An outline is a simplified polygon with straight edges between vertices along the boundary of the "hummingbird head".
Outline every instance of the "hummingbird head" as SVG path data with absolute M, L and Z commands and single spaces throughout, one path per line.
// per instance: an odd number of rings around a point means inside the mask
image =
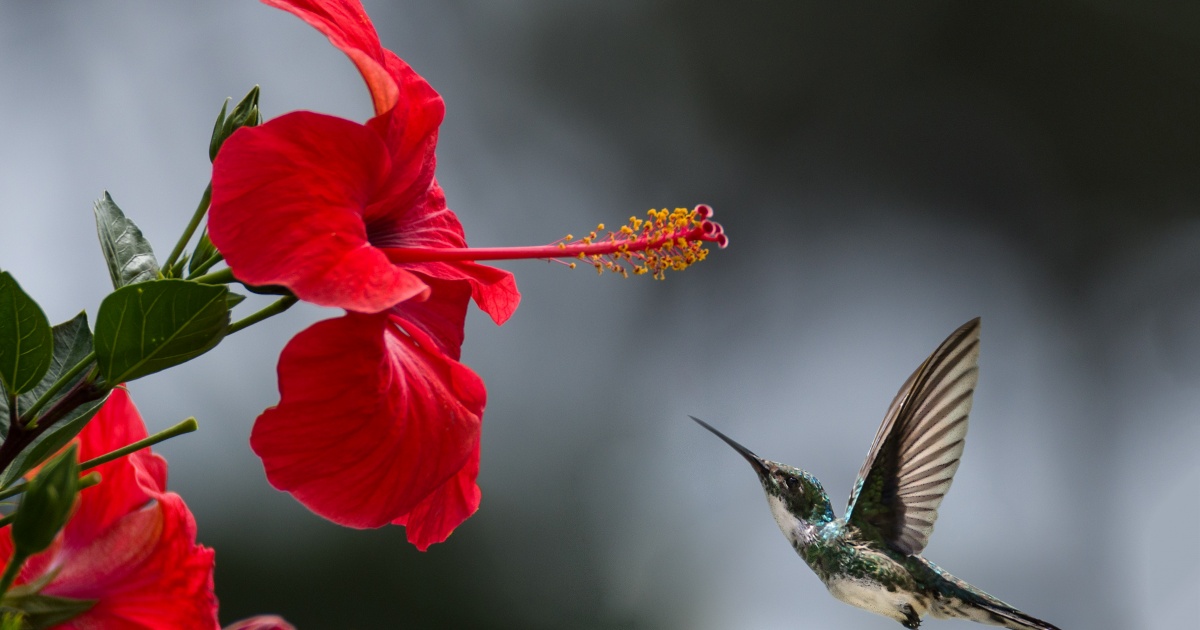
M 773 515 L 780 528 L 794 546 L 806 544 L 815 538 L 817 530 L 833 520 L 832 506 L 819 480 L 809 473 L 801 469 L 762 458 L 698 418 L 691 418 L 724 441 L 747 460 L 755 471 L 764 490 Z

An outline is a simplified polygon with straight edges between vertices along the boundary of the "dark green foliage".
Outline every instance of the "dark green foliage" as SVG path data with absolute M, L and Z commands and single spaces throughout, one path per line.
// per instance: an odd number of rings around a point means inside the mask
M 0 378 L 9 397 L 30 390 L 38 383 L 49 367 L 52 356 L 52 332 L 48 320 L 37 303 L 24 292 L 8 272 L 2 272 L 0 276 Z
M 95 335 L 96 352 L 100 373 L 107 384 L 114 385 L 141 377 L 187 361 L 211 349 L 223 338 L 229 323 L 226 287 L 217 285 L 203 285 L 181 280 L 167 279 L 127 286 L 112 293 L 101 303 L 97 316 Z

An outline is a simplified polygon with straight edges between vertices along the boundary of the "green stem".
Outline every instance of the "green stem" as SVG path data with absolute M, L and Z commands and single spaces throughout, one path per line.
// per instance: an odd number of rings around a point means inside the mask
M 198 424 L 194 417 L 190 417 L 169 428 L 143 439 L 101 456 L 84 461 L 80 463 L 80 471 L 87 470 L 177 436 L 192 432 L 198 429 Z
M 148 437 L 106 454 L 80 463 L 80 471 L 87 470 L 177 436 L 197 430 L 198 424 L 193 416 L 169 428 Z M 0 500 L 7 499 L 24 491 L 28 483 L 20 482 L 0 492 Z M 93 485 L 99 481 L 98 477 L 88 485 Z M 0 518 L 0 528 L 6 523 Z M 88 479 L 90 475 L 83 478 L 82 483 Z M 88 486 L 80 485 L 81 489 Z
M 27 482 L 23 481 L 8 488 L 0 492 L 0 500 L 6 499 L 21 493 L 26 489 Z
M 189 280 L 194 280 L 203 276 L 204 273 L 223 260 L 223 256 L 219 252 L 215 252 L 213 256 L 194 270 L 188 277 Z
M 204 284 L 226 284 L 238 281 L 237 280 L 230 269 L 226 268 L 212 273 L 193 278 L 188 279 L 192 281 Z
M 291 296 L 287 296 L 282 298 L 262 309 L 230 325 L 226 334 L 230 335 L 259 322 L 284 312 L 297 302 L 298 298 Z
M 73 380 L 82 371 L 95 361 L 96 355 L 94 351 L 86 356 L 51 385 L 23 415 L 29 419 L 29 428 L 36 427 L 37 413 L 43 409 L 61 389 Z
M 10 589 L 16 577 L 25 561 L 27 556 L 14 548 L 13 554 L 2 576 L 0 576 L 0 594 L 5 593 Z
M 160 267 L 162 269 L 169 269 L 182 254 L 188 243 L 191 239 L 207 211 L 211 201 L 212 189 L 211 180 L 203 194 L 201 200 L 190 221 L 171 253 L 166 260 Z
M 9 427 L 16 426 L 19 421 L 19 411 L 18 407 L 19 399 L 17 393 L 9 393 L 7 396 L 7 401 L 9 412 Z

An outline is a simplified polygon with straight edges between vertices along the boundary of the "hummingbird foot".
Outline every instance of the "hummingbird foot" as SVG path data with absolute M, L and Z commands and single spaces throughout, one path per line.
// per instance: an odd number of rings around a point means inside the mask
M 909 604 L 905 604 L 900 611 L 905 615 L 905 620 L 901 622 L 904 627 L 911 629 L 916 629 L 920 627 L 921 622 L 921 618 Z

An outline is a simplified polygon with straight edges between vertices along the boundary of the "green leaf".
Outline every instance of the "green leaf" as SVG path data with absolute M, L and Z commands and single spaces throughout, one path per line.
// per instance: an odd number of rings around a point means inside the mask
M 106 392 L 103 397 L 72 409 L 60 420 L 46 430 L 20 452 L 0 475 L 0 489 L 7 488 L 19 480 L 28 472 L 64 447 L 81 432 L 91 418 L 102 408 L 111 392 Z
M 79 487 L 79 465 L 76 446 L 71 446 L 61 455 L 45 466 L 34 478 L 29 481 L 16 512 L 11 531 L 16 556 L 27 557 L 45 550 L 65 524 L 71 513 Z
M 86 600 L 52 596 L 33 592 L 21 585 L 14 588 L 7 593 L 0 604 L 7 611 L 18 611 L 23 614 L 24 625 L 14 626 L 20 628 L 44 629 L 62 624 L 92 608 L 98 600 Z
M 99 409 L 107 398 L 107 393 L 98 400 L 91 401 L 70 411 L 52 426 L 44 428 L 44 432 L 22 450 L 0 475 L 0 488 L 6 488 L 36 466 L 68 444 L 82 429 L 86 423 Z M 93 350 L 92 336 L 88 326 L 86 314 L 82 312 L 76 317 L 53 328 L 54 350 L 50 367 L 37 386 L 19 397 L 19 408 L 27 409 L 61 377 L 88 356 Z M 0 398 L 0 434 L 7 437 L 10 419 L 7 400 Z M 51 401 L 51 405 L 65 394 L 86 375 L 86 371 L 78 374 L 67 383 Z
M 150 245 L 134 222 L 126 217 L 106 190 L 101 198 L 93 204 L 101 248 L 108 265 L 109 273 L 115 289 L 132 284 L 156 279 L 159 274 L 159 267 Z
M 53 352 L 48 370 L 37 385 L 21 396 L 21 408 L 28 408 L 62 376 L 90 354 L 93 350 L 93 342 L 87 319 L 86 312 L 80 312 L 76 317 L 53 327 L 52 331 L 53 343 Z M 58 399 L 85 375 L 82 372 L 59 390 Z
M 28 409 L 62 376 L 86 357 L 94 349 L 85 311 L 74 318 L 52 328 L 53 352 L 49 367 L 39 383 L 19 397 L 19 409 Z M 0 437 L 7 437 L 10 419 L 7 399 L 0 397 Z M 59 394 L 49 402 L 53 404 L 86 374 L 81 373 L 59 389 Z
M 174 279 L 166 279 L 122 287 L 105 298 L 98 310 L 95 331 L 95 349 L 100 372 L 110 386 L 141 377 L 185 362 L 215 347 L 223 337 L 229 324 L 226 287 L 222 285 L 208 285 Z
M 0 378 L 8 395 L 15 395 L 29 390 L 39 382 L 49 367 L 52 357 L 52 335 L 48 320 L 37 303 L 24 292 L 8 271 L 0 274 Z

